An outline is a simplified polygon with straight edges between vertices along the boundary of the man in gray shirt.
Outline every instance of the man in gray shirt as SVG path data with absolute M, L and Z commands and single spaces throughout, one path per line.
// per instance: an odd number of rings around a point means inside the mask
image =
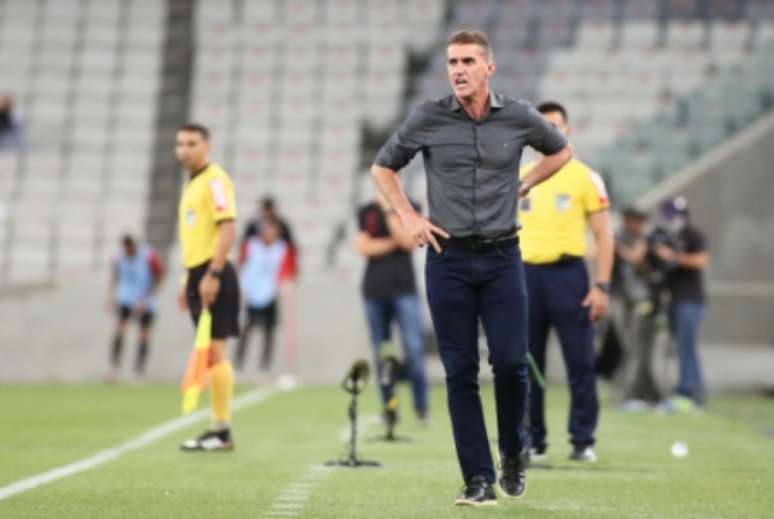
M 462 30 L 451 35 L 447 49 L 447 71 L 454 95 L 421 104 L 379 152 L 371 169 L 376 183 L 418 245 L 428 245 L 426 272 L 427 295 L 446 376 L 449 408 L 457 453 L 466 488 L 455 504 L 481 506 L 497 504 L 493 486 L 496 478 L 479 393 L 478 324 L 481 320 L 486 333 L 494 379 L 501 464 L 500 489 L 506 497 L 521 497 L 526 487 L 523 454 L 525 446 L 523 423 L 528 388 L 527 367 L 526 291 L 515 218 L 518 198 L 560 169 L 572 156 L 565 138 L 528 104 L 489 91 L 489 80 L 496 68 L 487 36 L 478 31 Z M 415 211 L 402 191 L 397 173 L 421 150 L 427 174 L 430 218 L 424 218 Z M 545 156 L 518 184 L 517 174 L 522 150 L 528 144 Z

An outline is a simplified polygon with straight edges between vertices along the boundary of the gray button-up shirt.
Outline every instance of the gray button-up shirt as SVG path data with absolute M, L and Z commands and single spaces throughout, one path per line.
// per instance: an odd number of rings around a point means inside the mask
M 474 121 L 462 108 L 454 95 L 426 102 L 417 107 L 379 152 L 375 160 L 377 165 L 398 171 L 408 164 L 418 151 L 422 151 L 427 177 L 430 219 L 456 237 L 479 235 L 490 237 L 506 235 L 517 227 L 516 219 L 518 192 L 517 174 L 524 146 L 529 145 L 545 155 L 555 154 L 568 144 L 561 133 L 551 125 L 527 102 L 519 101 L 490 92 L 490 113 L 480 121 Z

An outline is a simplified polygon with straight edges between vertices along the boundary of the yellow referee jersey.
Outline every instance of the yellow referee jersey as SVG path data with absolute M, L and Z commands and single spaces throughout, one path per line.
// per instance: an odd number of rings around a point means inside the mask
M 523 260 L 531 264 L 544 264 L 556 262 L 562 255 L 583 256 L 587 249 L 586 235 L 588 214 L 608 208 L 609 202 L 604 182 L 598 174 L 579 160 L 571 159 L 565 166 L 547 180 L 533 188 L 526 197 L 520 201 L 518 219 L 522 226 L 520 233 L 520 242 Z M 521 167 L 520 176 L 524 175 L 532 169 L 533 163 Z
M 185 267 L 190 268 L 203 264 L 215 255 L 219 234 L 217 223 L 223 221 L 237 218 L 233 183 L 225 171 L 217 165 L 211 163 L 201 172 L 197 174 L 184 185 L 181 196 L 178 213 L 178 223 L 183 263 Z

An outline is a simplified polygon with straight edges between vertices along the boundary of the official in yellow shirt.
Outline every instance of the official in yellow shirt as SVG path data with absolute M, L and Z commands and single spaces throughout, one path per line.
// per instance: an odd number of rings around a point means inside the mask
M 570 459 L 578 461 L 596 461 L 594 434 L 598 419 L 599 408 L 595 382 L 595 366 L 593 336 L 593 322 L 606 313 L 613 256 L 613 238 L 608 215 L 608 198 L 602 178 L 579 160 L 572 159 L 552 177 L 532 189 L 521 199 L 518 218 L 522 225 L 520 240 L 525 269 L 528 299 L 529 350 L 540 372 L 545 373 L 547 336 L 550 329 L 555 328 L 559 338 L 566 367 L 571 395 L 569 430 L 573 447 Z M 546 429 L 544 413 L 544 390 L 535 383 L 530 389 L 529 429 L 531 440 L 530 459 L 540 461 L 547 457 Z M 546 102 L 537 107 L 545 119 L 567 136 L 569 132 L 566 108 L 555 102 Z M 587 249 L 587 230 L 590 226 L 594 238 L 596 255 L 595 281 L 591 287 L 584 259 Z M 522 175 L 531 169 L 527 166 L 520 171 Z
M 238 316 L 240 299 L 238 277 L 228 257 L 235 238 L 236 205 L 232 181 L 223 169 L 209 161 L 210 135 L 206 127 L 196 124 L 187 124 L 178 129 L 176 139 L 176 157 L 189 176 L 182 189 L 178 213 L 179 238 L 183 263 L 187 270 L 187 278 L 178 296 L 178 303 L 181 309 L 188 309 L 196 326 L 203 308 L 208 308 L 212 316 L 212 327 L 209 368 L 213 422 L 210 428 L 197 438 L 185 441 L 180 447 L 186 451 L 213 451 L 232 450 L 234 446 L 230 424 L 234 380 L 232 368 L 225 351 L 227 337 L 239 335 Z

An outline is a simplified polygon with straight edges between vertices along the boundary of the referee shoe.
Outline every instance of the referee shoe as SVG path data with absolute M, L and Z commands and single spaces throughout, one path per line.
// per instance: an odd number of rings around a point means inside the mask
M 218 431 L 207 431 L 195 439 L 190 439 L 183 442 L 180 447 L 182 451 L 206 451 L 210 452 L 219 451 L 230 451 L 234 449 L 234 444 L 230 432 L 230 428 Z

